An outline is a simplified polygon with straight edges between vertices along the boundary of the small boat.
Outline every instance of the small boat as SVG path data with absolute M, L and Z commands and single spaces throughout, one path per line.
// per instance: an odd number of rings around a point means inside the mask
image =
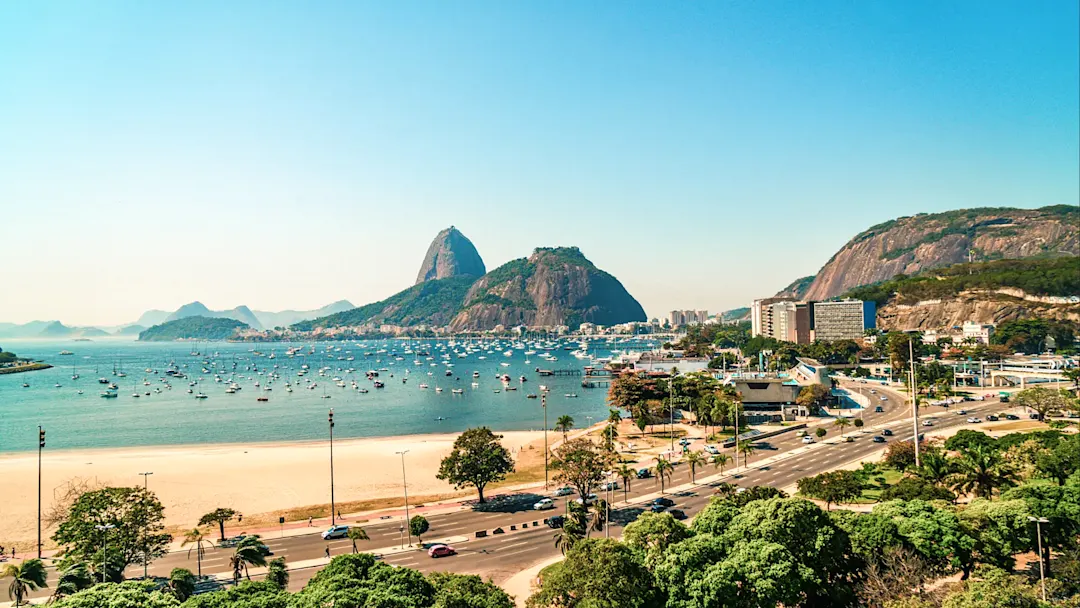
M 197 399 L 206 399 L 209 397 L 208 396 L 200 392 L 201 393 L 196 394 L 195 397 Z
M 68 356 L 73 355 L 73 352 L 65 350 L 63 350 L 59 352 L 59 355 L 64 356 Z
M 577 398 L 577 394 L 575 393 L 568 393 L 564 395 L 567 398 Z
M 463 394 L 463 389 L 452 389 L 451 393 L 452 392 L 454 394 Z
M 257 401 L 260 402 L 266 402 L 269 400 L 268 397 L 260 396 L 262 397 L 257 397 Z
M 534 394 L 528 394 L 527 393 L 526 398 L 531 399 L 536 399 L 538 395 Z
M 375 381 L 372 386 L 377 389 L 382 388 L 384 388 L 385 384 L 379 381 Z
M 117 398 L 118 396 L 119 395 L 115 392 L 110 391 L 105 391 L 99 395 L 103 398 Z
M 364 388 L 359 388 L 358 391 L 359 393 L 363 393 L 365 394 L 369 392 L 368 389 Z
M 420 389 L 425 389 L 429 388 L 429 385 L 425 383 L 418 384 Z
M 27 383 L 23 383 L 22 386 L 24 388 L 30 388 L 30 385 Z
M 499 389 L 494 389 L 493 392 L 495 393 L 499 393 L 502 391 Z

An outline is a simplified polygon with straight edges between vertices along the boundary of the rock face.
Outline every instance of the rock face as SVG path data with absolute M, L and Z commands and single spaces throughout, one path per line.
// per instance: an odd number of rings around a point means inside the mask
M 438 233 L 428 248 L 415 283 L 419 284 L 426 281 L 462 276 L 470 276 L 479 277 L 485 274 L 486 270 L 482 259 L 471 241 L 452 225 L 451 227 Z
M 1034 318 L 1066 320 L 1080 322 L 1080 304 L 1060 305 L 1029 301 L 1019 298 L 983 293 L 966 293 L 954 298 L 935 300 L 909 305 L 890 303 L 878 310 L 878 326 L 886 331 L 937 330 L 960 326 L 967 320 L 982 324 L 999 324 L 1007 321 Z
M 899 218 L 870 228 L 853 238 L 823 266 L 805 292 L 805 299 L 820 300 L 838 296 L 854 287 L 878 282 L 900 274 L 913 274 L 919 271 L 968 261 L 969 251 L 974 261 L 1042 256 L 1080 255 L 1080 207 L 1059 205 L 1032 210 L 1005 208 L 980 208 Z
M 566 248 L 537 248 L 530 257 L 512 261 L 488 273 L 473 284 L 465 296 L 463 306 L 450 324 L 452 331 L 492 329 L 497 325 L 509 327 L 514 325 L 545 326 L 566 325 L 574 329 L 583 321 L 606 325 L 647 320 L 643 308 L 613 276 L 596 268 L 576 247 Z

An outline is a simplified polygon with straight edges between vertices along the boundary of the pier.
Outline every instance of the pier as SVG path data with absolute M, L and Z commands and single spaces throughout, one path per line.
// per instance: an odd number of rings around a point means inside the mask
M 540 376 L 569 377 L 582 375 L 582 371 L 577 369 L 568 369 L 546 370 L 537 368 L 536 371 Z

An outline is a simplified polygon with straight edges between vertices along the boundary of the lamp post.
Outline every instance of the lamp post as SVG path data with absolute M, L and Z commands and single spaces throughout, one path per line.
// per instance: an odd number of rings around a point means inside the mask
M 144 568 L 144 581 L 148 576 L 148 540 L 146 527 L 144 523 L 144 552 L 143 556 Z M 152 472 L 144 472 L 138 474 L 144 477 L 144 492 L 148 492 L 148 477 L 154 473 Z
M 912 410 L 914 434 L 913 435 L 915 466 L 919 467 L 921 463 L 920 459 L 919 438 L 919 430 L 917 396 L 917 380 L 914 355 L 913 350 L 913 340 L 910 336 L 909 339 L 910 388 L 912 399 Z
M 46 432 L 39 424 L 39 440 L 38 463 L 38 497 L 37 520 L 37 557 L 40 561 L 42 554 L 41 527 L 41 510 L 42 500 L 41 502 L 42 470 L 42 452 L 46 444 Z
M 334 420 L 334 413 L 333 408 L 330 408 L 328 416 L 329 432 L 330 469 L 331 510 L 332 526 L 336 526 L 336 516 L 334 490 L 334 477 L 333 454 L 333 430 L 335 425 Z
M 1041 540 L 1041 524 L 1048 524 L 1049 520 L 1041 517 L 1037 518 L 1032 516 L 1028 516 L 1028 521 L 1036 523 L 1037 529 L 1037 537 L 1039 554 L 1040 576 L 1042 599 L 1045 603 L 1046 599 L 1045 574 L 1044 558 Z
M 409 507 L 407 489 L 406 474 L 404 456 L 410 450 L 403 450 L 395 453 L 401 456 L 402 467 L 403 483 L 405 506 L 405 522 L 404 527 L 408 528 L 408 536 L 409 546 L 412 546 L 411 541 L 411 530 L 409 518 Z
M 102 582 L 107 582 L 107 547 L 108 531 L 116 527 L 114 524 L 106 524 L 102 525 L 96 525 L 94 529 L 103 532 L 103 547 L 102 570 Z
M 549 489 L 549 460 L 548 439 L 547 435 L 548 427 L 546 403 L 546 393 L 541 393 L 541 401 L 544 417 L 544 448 L 545 480 L 545 490 Z
M 670 447 L 671 452 L 674 453 L 674 435 L 673 426 L 674 404 L 673 394 L 674 378 L 674 369 L 672 375 L 669 381 L 669 425 Z

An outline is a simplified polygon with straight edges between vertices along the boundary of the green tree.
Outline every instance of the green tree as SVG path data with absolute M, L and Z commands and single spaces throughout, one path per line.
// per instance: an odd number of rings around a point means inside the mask
M 469 486 L 477 488 L 480 504 L 485 502 L 483 491 L 488 484 L 505 479 L 507 474 L 514 471 L 514 463 L 508 450 L 500 444 L 501 435 L 496 435 L 487 427 L 481 427 L 466 430 L 455 440 L 452 451 L 441 463 L 440 470 L 436 477 L 452 484 L 458 489 Z
M 844 417 L 839 417 L 834 420 L 834 425 L 840 428 L 842 438 L 843 437 L 845 428 L 851 425 L 851 419 Z
M 1011 571 L 1015 565 L 1014 555 L 1035 549 L 1034 527 L 1030 525 L 1028 518 L 1031 514 L 1027 505 L 1022 499 L 991 502 L 977 497 L 966 507 L 958 512 L 958 517 L 976 541 L 973 550 L 972 560 L 977 563 L 990 565 Z
M 370 540 L 369 536 L 364 528 L 357 526 L 350 526 L 347 532 L 347 536 L 350 540 L 352 545 L 352 551 L 355 555 L 358 551 L 357 544 L 357 540 Z
M 856 429 L 860 429 L 864 427 L 865 424 L 863 419 L 861 418 L 855 418 L 853 421 L 853 425 Z
M 658 588 L 666 596 L 668 606 L 697 606 L 706 605 L 701 596 L 701 580 L 706 569 L 728 557 L 729 549 L 721 537 L 713 534 L 697 534 L 671 544 L 651 562 L 646 556 L 646 566 L 653 571 Z
M 8 598 L 13 600 L 16 607 L 22 605 L 23 600 L 31 592 L 38 589 L 47 587 L 46 581 L 47 575 L 45 567 L 42 561 L 38 559 L 25 560 L 22 564 L 8 564 L 0 572 L 0 578 L 11 579 L 8 589 Z
M 225 541 L 224 524 L 235 518 L 238 514 L 234 509 L 228 508 L 223 508 L 219 507 L 213 511 L 203 515 L 198 522 L 199 526 L 211 525 L 216 523 L 219 527 L 220 541 Z
M 607 424 L 600 433 L 603 441 L 604 449 L 610 452 L 615 452 L 615 441 L 619 434 L 615 425 L 611 424 Z
M 190 558 L 191 551 L 195 550 L 197 561 L 197 575 L 201 578 L 201 563 L 205 555 L 205 546 L 213 547 L 213 543 L 205 537 L 199 528 L 195 528 L 185 534 L 181 547 L 191 545 L 188 551 L 188 558 Z
M 1027 583 L 1020 577 L 1008 575 L 1005 571 L 994 568 L 981 569 L 977 578 L 966 581 L 963 588 L 946 596 L 941 604 L 942 608 L 979 608 L 998 607 L 1021 608 L 1040 608 L 1047 605 L 1040 601 L 1037 588 Z
M 621 462 L 614 472 L 619 476 L 622 482 L 624 497 L 624 503 L 629 499 L 627 494 L 630 489 L 631 482 L 636 476 L 636 471 L 627 464 Z
M 591 531 L 599 532 L 603 531 L 608 522 L 608 503 L 603 499 L 596 499 L 589 508 L 590 516 L 589 526 L 587 532 L 587 537 Z
M 434 587 L 434 601 L 431 608 L 514 608 L 514 601 L 507 593 L 492 583 L 484 582 L 479 576 L 441 572 L 434 572 L 427 575 L 427 579 Z
M 933 485 L 938 486 L 944 485 L 954 472 L 953 462 L 944 454 L 939 450 L 927 450 L 925 453 L 921 454 L 920 465 L 914 472 L 917 477 Z
M 409 529 L 411 534 L 417 537 L 417 541 L 422 547 L 422 541 L 421 536 L 429 530 L 430 525 L 427 519 L 421 515 L 414 515 L 409 521 Z
M 956 469 L 954 487 L 955 491 L 966 494 L 970 493 L 977 497 L 991 499 L 995 490 L 1013 485 L 1017 479 L 1015 472 L 1002 460 L 1000 453 L 990 447 L 977 445 L 961 451 L 960 456 L 955 462 Z
M 582 504 L 572 500 L 567 505 L 567 513 L 562 526 L 554 533 L 554 541 L 555 547 L 560 549 L 563 554 L 572 549 L 576 544 L 588 535 L 588 525 L 586 507 Z
M 98 584 L 62 599 L 55 605 L 60 608 L 174 608 L 181 606 L 171 589 L 162 588 L 161 584 L 154 581 L 126 581 L 118 584 L 114 583 Z
M 594 487 L 601 481 L 609 461 L 608 456 L 600 451 L 594 443 L 586 438 L 578 438 L 565 442 L 556 449 L 552 466 L 556 471 L 554 479 L 558 482 L 573 486 L 583 498 L 589 495 Z
M 703 453 L 698 451 L 690 451 L 685 455 L 684 459 L 690 470 L 692 483 L 696 483 L 696 471 L 699 466 L 703 466 L 707 461 L 707 459 Z
M 587 608 L 660 608 L 663 604 L 659 597 L 651 575 L 636 557 L 629 547 L 617 541 L 605 539 L 580 540 L 568 553 L 565 560 L 548 567 L 542 573 L 542 587 L 526 601 L 529 608 L 545 608 L 553 606 Z
M 262 567 L 267 565 L 268 552 L 258 535 L 251 535 L 243 538 L 235 548 L 234 554 L 230 558 L 230 565 L 233 575 L 234 584 L 238 583 L 242 574 L 250 580 L 249 566 Z
M 720 470 L 720 474 L 723 475 L 726 466 L 730 461 L 730 456 L 721 453 L 713 455 L 712 459 L 712 463 Z
M 825 501 L 829 510 L 833 503 L 841 504 L 853 500 L 861 495 L 864 485 L 863 481 L 857 472 L 848 470 L 839 470 L 822 473 L 816 476 L 803 478 L 797 481 L 797 486 L 800 492 L 809 497 Z
M 1074 435 L 1069 438 L 1060 440 L 1058 444 L 1051 450 L 1040 455 L 1037 459 L 1036 470 L 1040 476 L 1052 479 L 1059 485 L 1064 485 L 1070 476 L 1080 469 L 1080 435 Z
M 971 561 L 971 555 L 975 545 L 975 540 L 961 523 L 954 512 L 939 508 L 928 502 L 919 500 L 883 502 L 874 507 L 873 514 L 893 522 L 901 539 L 920 556 L 935 573 L 942 574 L 961 568 L 969 568 Z
M 893 441 L 886 447 L 883 460 L 884 464 L 899 471 L 905 471 L 915 466 L 915 447 L 913 441 Z
M 654 466 L 654 472 L 661 487 L 661 493 L 663 494 L 665 490 L 665 479 L 669 480 L 673 470 L 673 465 L 668 461 L 662 457 L 658 457 Z
M 1051 389 L 1043 387 L 1036 387 L 1023 390 L 1014 395 L 1013 400 L 1017 406 L 1030 409 L 1037 413 L 1039 421 L 1043 421 L 1048 413 L 1056 411 L 1066 411 L 1072 408 L 1072 397 L 1068 391 Z
M 183 568 L 175 568 L 170 572 L 168 585 L 176 597 L 178 601 L 183 602 L 194 593 L 196 586 L 196 580 L 195 575 L 188 570 Z
M 827 432 L 826 428 L 818 427 L 815 432 L 816 437 L 819 439 L 826 437 Z
M 831 397 L 831 392 L 829 388 L 822 384 L 812 384 L 803 387 L 800 391 L 796 399 L 796 404 L 806 408 L 812 412 L 826 404 Z
M 711 498 L 709 504 L 694 517 L 691 528 L 696 534 L 712 534 L 718 536 L 723 534 L 732 520 L 739 514 L 739 506 L 730 499 L 719 494 Z
M 88 588 L 95 584 L 94 578 L 87 564 L 81 561 L 70 562 L 62 562 L 59 567 L 59 575 L 50 601 L 54 602 Z
M 758 608 L 783 605 L 790 606 L 799 605 L 807 590 L 817 586 L 813 576 L 785 546 L 759 538 L 735 546 L 729 555 L 722 561 L 707 568 L 697 586 L 698 606 L 730 606 L 740 608 Z
M 904 477 L 896 483 L 884 489 L 879 497 L 882 502 L 894 500 L 944 500 L 950 502 L 955 501 L 956 495 L 944 487 L 939 486 L 919 477 Z
M 739 441 L 737 447 L 738 452 L 743 455 L 743 461 L 744 465 L 748 463 L 749 459 L 756 450 L 756 448 L 753 441 L 748 440 L 744 441 Z
M 645 565 L 651 568 L 662 556 L 669 547 L 694 535 L 693 531 L 677 520 L 669 513 L 661 513 L 645 512 L 632 522 L 626 526 L 623 532 L 623 542 L 640 554 Z
M 285 559 L 281 557 L 273 559 L 269 563 L 266 575 L 266 581 L 278 589 L 283 590 L 287 589 L 290 576 L 287 568 Z
M 572 416 L 566 414 L 559 416 L 554 427 L 554 430 L 562 433 L 564 442 L 566 441 L 568 432 L 574 427 L 574 420 Z
M 108 562 L 110 567 L 117 567 L 120 574 L 129 564 L 149 562 L 165 554 L 172 537 L 164 532 L 163 506 L 153 493 L 139 487 L 108 487 L 84 493 L 73 503 L 65 520 L 61 522 L 52 540 L 65 548 L 65 554 L 71 558 L 99 564 L 101 560 L 91 560 L 102 548 L 107 539 L 110 555 Z M 99 526 L 114 526 L 108 529 L 99 529 Z

